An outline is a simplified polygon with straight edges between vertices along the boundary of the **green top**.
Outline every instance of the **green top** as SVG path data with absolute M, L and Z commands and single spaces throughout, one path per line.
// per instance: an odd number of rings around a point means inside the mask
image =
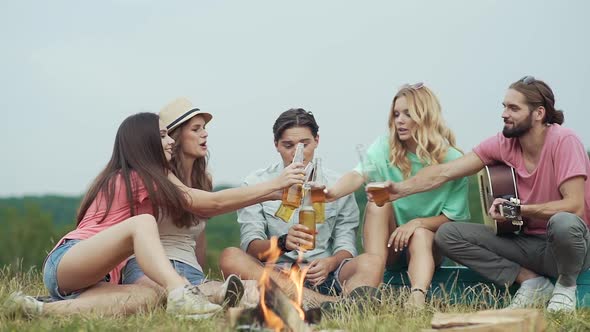
M 443 214 L 451 220 L 466 220 L 470 219 L 468 203 L 468 178 L 460 178 L 455 180 L 447 182 L 438 188 L 427 192 L 419 193 L 404 197 L 392 202 L 394 210 L 396 221 L 398 225 L 403 225 L 416 218 L 420 218 L 436 216 Z M 382 177 L 393 182 L 400 182 L 404 180 L 402 172 L 397 166 L 392 166 L 389 161 L 390 146 L 389 145 L 388 136 L 384 135 L 376 139 L 367 151 L 367 162 L 374 164 L 376 169 Z M 428 165 L 424 165 L 414 153 L 408 152 L 407 155 L 411 162 L 411 176 L 414 176 L 419 170 Z M 462 157 L 462 153 L 453 148 L 449 148 L 447 154 L 444 159 L 444 163 Z M 354 170 L 362 175 L 363 166 L 359 163 Z

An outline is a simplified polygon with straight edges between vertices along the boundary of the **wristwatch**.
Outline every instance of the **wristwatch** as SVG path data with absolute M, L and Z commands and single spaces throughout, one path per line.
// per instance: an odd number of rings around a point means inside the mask
M 289 252 L 292 250 L 288 250 L 286 247 L 286 239 L 288 234 L 284 234 L 280 236 L 279 236 L 277 241 L 277 245 L 279 249 L 283 252 Z

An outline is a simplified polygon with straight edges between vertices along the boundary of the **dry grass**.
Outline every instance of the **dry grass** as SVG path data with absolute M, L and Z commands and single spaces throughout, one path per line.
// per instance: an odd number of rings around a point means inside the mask
M 458 300 L 449 294 L 442 292 L 436 292 L 426 309 L 421 311 L 404 310 L 403 305 L 408 295 L 407 291 L 387 287 L 383 289 L 384 301 L 382 305 L 365 308 L 350 307 L 342 304 L 331 317 L 325 317 L 316 329 L 334 329 L 350 331 L 417 331 L 429 327 L 430 321 L 434 312 L 470 312 L 478 310 L 503 307 L 504 295 L 500 295 L 494 290 L 484 286 L 466 289 Z M 143 330 L 170 331 L 230 331 L 222 314 L 211 319 L 200 321 L 184 320 L 168 316 L 162 308 L 146 313 L 138 314 L 127 317 L 103 317 L 96 315 L 82 315 L 70 317 L 47 317 L 30 319 L 8 313 L 3 305 L 0 309 L 0 331 L 52 331 L 56 330 L 71 331 L 103 330 L 108 331 L 138 331 Z M 33 270 L 22 272 L 6 266 L 0 273 L 0 302 L 1 304 L 12 291 L 21 290 L 28 294 L 35 295 L 46 294 L 39 271 Z M 573 314 L 546 314 L 549 331 L 590 331 L 590 309 L 584 308 Z

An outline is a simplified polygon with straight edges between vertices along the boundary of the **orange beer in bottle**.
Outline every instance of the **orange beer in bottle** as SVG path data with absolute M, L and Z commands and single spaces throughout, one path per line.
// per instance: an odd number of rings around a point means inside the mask
M 275 216 L 282 219 L 283 221 L 287 222 L 290 220 L 293 213 L 301 204 L 302 192 L 302 185 L 298 184 L 294 184 L 288 188 L 284 188 L 282 196 L 282 202 L 279 208 L 275 213 Z M 298 162 L 302 163 L 304 158 L 303 153 L 304 143 L 298 143 L 296 149 L 294 157 L 292 162 Z
M 325 205 L 326 200 L 325 193 L 323 189 L 311 189 L 311 199 L 314 211 L 315 211 L 315 223 L 324 223 L 325 219 Z M 314 166 L 313 168 L 314 176 L 313 176 L 315 184 L 320 185 L 324 184 L 323 178 L 323 174 L 321 162 L 321 158 L 316 158 L 314 161 Z
M 316 213 L 311 202 L 312 198 L 310 186 L 306 185 L 304 187 L 303 199 L 303 203 L 299 212 L 299 224 L 306 226 L 309 230 L 305 232 L 313 236 L 312 245 L 310 246 L 301 246 L 301 248 L 307 250 L 311 250 L 315 249 L 316 223 Z

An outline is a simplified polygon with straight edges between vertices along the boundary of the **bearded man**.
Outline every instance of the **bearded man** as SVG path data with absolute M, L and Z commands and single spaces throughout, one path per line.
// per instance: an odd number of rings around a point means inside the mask
M 540 302 L 546 304 L 549 311 L 574 311 L 576 307 L 576 284 L 578 275 L 590 267 L 590 236 L 588 227 L 590 219 L 590 161 L 581 141 L 573 131 L 561 126 L 564 120 L 563 111 L 555 110 L 555 98 L 552 90 L 546 83 L 531 76 L 527 76 L 511 84 L 504 97 L 502 118 L 504 122 L 503 131 L 479 144 L 473 151 L 454 161 L 425 168 L 409 179 L 396 183 L 387 183 L 391 201 L 419 192 L 429 191 L 448 181 L 476 173 L 485 166 L 502 163 L 514 168 L 520 202 L 516 201 L 511 205 L 517 214 L 516 218 L 525 220 L 525 227 L 520 234 L 497 235 L 489 231 L 485 225 L 455 222 L 442 225 L 435 234 L 435 243 L 442 253 L 451 259 L 468 267 L 502 287 L 518 283 L 520 287 L 508 307 L 519 308 L 532 306 Z M 496 198 L 488 212 L 496 222 L 507 222 L 500 210 L 500 206 L 506 206 L 506 199 Z M 548 277 L 557 278 L 555 286 Z

